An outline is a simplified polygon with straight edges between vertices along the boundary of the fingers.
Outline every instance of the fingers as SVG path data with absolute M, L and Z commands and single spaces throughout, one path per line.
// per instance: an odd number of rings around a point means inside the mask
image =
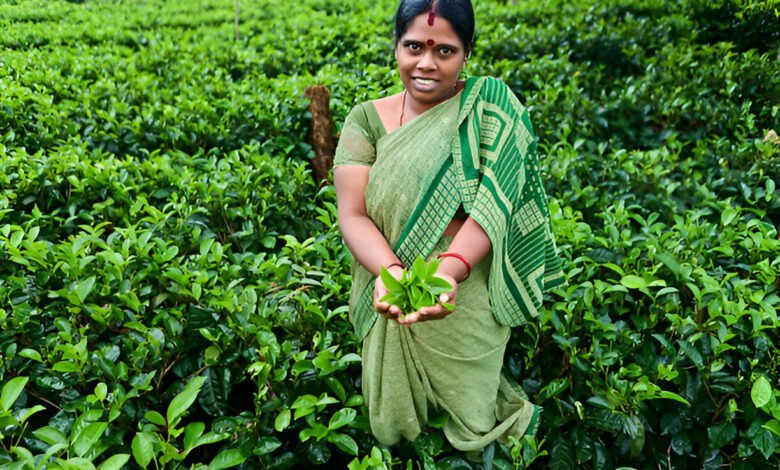
M 385 302 L 376 301 L 374 304 L 375 310 L 380 314 L 386 317 L 391 320 L 396 320 L 402 313 L 399 307 L 390 304 Z
M 434 306 L 421 308 L 419 311 L 408 314 L 402 318 L 398 319 L 398 323 L 407 326 L 417 322 L 441 319 L 453 312 L 440 305 L 436 305 Z

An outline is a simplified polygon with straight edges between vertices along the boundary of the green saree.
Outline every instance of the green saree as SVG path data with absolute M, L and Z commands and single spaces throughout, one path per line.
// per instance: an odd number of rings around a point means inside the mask
M 543 291 L 560 282 L 560 272 L 550 230 L 546 202 L 537 171 L 533 136 L 526 113 L 503 82 L 487 78 L 469 79 L 463 91 L 387 135 L 371 103 L 356 106 L 345 122 L 336 156 L 336 165 L 358 164 L 371 165 L 365 196 L 367 212 L 402 262 L 410 264 L 419 253 L 431 259 L 447 249 L 451 239 L 441 235 L 460 207 L 484 227 L 494 249 L 473 269 L 470 278 L 459 284 L 456 310 L 444 319 L 414 324 L 407 328 L 376 314 L 372 306 L 374 276 L 357 263 L 353 264 L 353 286 L 350 302 L 350 318 L 358 337 L 363 339 L 363 388 L 373 433 L 381 443 L 394 444 L 403 437 L 413 441 L 428 421 L 430 408 L 447 412 L 449 418 L 443 429 L 454 448 L 476 452 L 495 440 L 503 440 L 510 435 L 520 436 L 537 426 L 538 408 L 527 401 L 522 389 L 509 383 L 501 373 L 505 348 L 510 336 L 510 326 L 518 325 L 536 315 Z

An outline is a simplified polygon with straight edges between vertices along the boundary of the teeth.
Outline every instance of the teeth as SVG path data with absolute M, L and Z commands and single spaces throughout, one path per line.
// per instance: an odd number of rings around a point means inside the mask
M 431 79 L 427 79 L 418 78 L 414 79 L 419 83 L 424 84 L 430 84 L 434 82 L 435 81 Z

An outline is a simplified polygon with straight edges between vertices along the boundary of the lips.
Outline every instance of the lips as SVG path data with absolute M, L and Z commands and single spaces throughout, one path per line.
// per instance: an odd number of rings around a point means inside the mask
M 432 91 L 438 87 L 439 81 L 435 79 L 431 78 L 421 77 L 413 77 L 412 82 L 415 89 L 422 92 L 427 92 Z

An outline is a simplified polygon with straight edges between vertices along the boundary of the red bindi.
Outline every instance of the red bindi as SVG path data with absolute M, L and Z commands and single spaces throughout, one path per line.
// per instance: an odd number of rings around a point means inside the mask
M 435 13 L 432 9 L 431 13 L 430 11 L 428 17 L 427 23 L 428 21 L 428 25 L 433 26 L 434 24 L 435 17 Z
M 433 46 L 435 43 L 436 42 L 432 39 L 428 39 L 426 42 L 427 45 L 429 46 Z

